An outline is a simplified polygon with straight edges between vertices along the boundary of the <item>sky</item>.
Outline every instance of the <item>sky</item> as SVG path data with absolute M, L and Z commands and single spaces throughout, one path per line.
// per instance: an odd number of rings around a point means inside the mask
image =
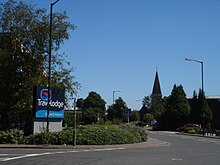
M 141 101 L 145 96 L 149 96 L 152 91 L 156 70 L 158 71 L 161 88 L 163 96 L 169 96 L 173 88 L 174 84 L 178 85 L 182 85 L 187 96 L 192 96 L 194 90 L 198 91 L 201 86 L 201 67 L 200 63 L 185 61 L 185 58 L 191 58 L 204 62 L 204 89 L 207 96 L 213 96 L 220 95 L 220 64 L 220 0 L 61 0 L 53 6 L 53 11 L 66 11 L 69 17 L 69 21 L 77 27 L 74 31 L 70 31 L 71 38 L 61 46 L 60 52 L 65 52 L 67 59 L 75 70 L 73 74 L 81 85 L 81 89 L 78 92 L 78 98 L 86 98 L 91 91 L 97 92 L 106 102 L 106 106 L 113 104 L 113 91 L 121 90 L 123 92 L 115 92 L 115 99 L 121 96 L 129 108 L 139 110 L 142 105 Z M 49 14 L 50 4 L 56 0 L 22 0 L 22 1 L 35 4 L 40 8 L 46 8 Z

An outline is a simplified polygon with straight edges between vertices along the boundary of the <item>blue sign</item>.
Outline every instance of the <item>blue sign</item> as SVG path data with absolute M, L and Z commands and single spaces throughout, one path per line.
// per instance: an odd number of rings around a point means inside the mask
M 131 109 L 129 108 L 128 107 L 125 111 L 126 116 L 127 115 L 130 115 L 131 113 Z
M 64 118 L 64 109 L 65 103 L 64 98 L 65 90 L 61 88 L 50 88 L 50 93 L 49 106 L 50 104 L 49 118 Z M 47 87 L 37 86 L 35 96 L 36 94 L 36 98 L 34 106 L 36 111 L 35 116 L 37 118 L 47 118 L 48 106 L 48 89 Z

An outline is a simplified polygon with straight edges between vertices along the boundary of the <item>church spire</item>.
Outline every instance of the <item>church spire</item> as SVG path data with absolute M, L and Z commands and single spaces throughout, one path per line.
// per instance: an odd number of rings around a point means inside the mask
M 160 86 L 159 78 L 158 74 L 158 70 L 156 67 L 156 72 L 154 84 L 152 92 L 152 95 L 157 96 L 163 97 L 162 96 L 162 94 Z

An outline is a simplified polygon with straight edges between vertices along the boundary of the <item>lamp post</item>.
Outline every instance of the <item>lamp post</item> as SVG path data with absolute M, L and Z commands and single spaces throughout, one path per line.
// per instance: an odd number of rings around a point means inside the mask
M 203 61 L 201 61 L 193 59 L 185 58 L 186 61 L 190 61 L 200 63 L 201 65 L 201 69 L 202 83 L 202 125 L 203 137 L 205 133 L 204 128 L 204 88 L 203 73 Z
M 47 112 L 47 132 L 49 132 L 49 119 L 50 105 L 51 93 L 50 89 L 51 79 L 51 60 L 52 44 L 52 24 L 53 14 L 52 16 L 53 12 L 53 6 L 60 0 L 56 0 L 55 2 L 50 4 L 50 25 L 49 40 L 49 59 L 48 64 L 49 62 L 49 67 L 48 71 L 49 69 L 48 80 L 48 97 Z
M 73 146 L 76 146 L 76 98 L 74 98 L 74 131 L 73 129 L 74 134 L 73 137 L 74 135 L 73 139 L 74 137 L 73 142 Z
M 115 101 L 114 97 L 115 93 L 116 92 L 123 92 L 120 90 L 114 90 L 113 93 L 113 105 Z

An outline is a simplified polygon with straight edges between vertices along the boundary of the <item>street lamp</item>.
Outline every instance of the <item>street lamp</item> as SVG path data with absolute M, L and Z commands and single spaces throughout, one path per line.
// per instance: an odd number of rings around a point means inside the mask
M 77 132 L 76 127 L 76 98 L 74 98 L 74 107 L 73 105 L 74 109 L 74 130 L 73 131 L 74 133 L 73 146 L 76 146 L 76 139 L 77 141 L 76 136 L 76 130 Z
M 48 80 L 48 98 L 47 113 L 47 132 L 49 132 L 49 119 L 50 105 L 51 93 L 50 89 L 51 79 L 51 55 L 52 49 L 51 51 L 52 47 L 52 19 L 53 19 L 52 15 L 53 11 L 53 6 L 60 0 L 56 0 L 55 2 L 50 4 L 50 25 L 49 40 L 49 63 L 48 61 L 49 65 L 49 69 Z
M 115 101 L 114 97 L 115 93 L 116 92 L 122 92 L 122 90 L 114 90 L 113 93 L 113 105 Z
M 200 63 L 201 65 L 201 69 L 202 83 L 202 98 L 203 96 L 202 101 L 202 125 L 203 137 L 205 133 L 204 128 L 204 89 L 203 74 L 203 61 L 201 61 L 193 59 L 185 58 L 186 61 L 190 61 Z

